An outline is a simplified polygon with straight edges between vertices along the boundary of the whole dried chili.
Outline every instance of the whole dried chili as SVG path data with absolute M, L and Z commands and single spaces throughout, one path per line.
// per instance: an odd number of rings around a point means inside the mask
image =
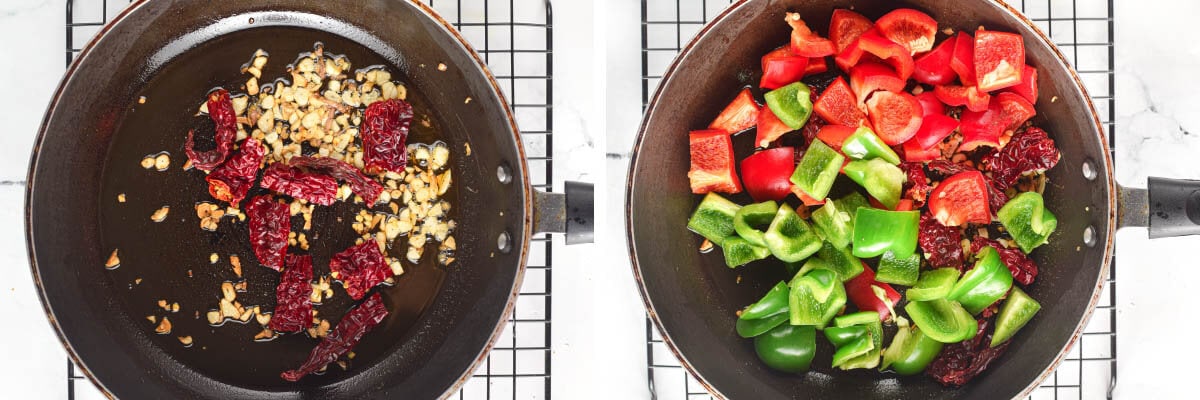
M 211 171 L 225 161 L 229 154 L 237 134 L 237 117 L 232 105 L 229 93 L 224 89 L 218 89 L 208 95 L 208 99 L 206 105 L 209 117 L 214 124 L 215 128 L 214 140 L 215 148 L 209 151 L 201 152 L 194 149 L 194 131 L 189 131 L 185 147 L 185 151 L 194 167 L 206 171 Z
M 376 293 L 355 308 L 349 311 L 336 326 L 311 352 L 308 358 L 299 368 L 281 373 L 281 377 L 288 381 L 294 382 L 308 374 L 318 371 L 334 361 L 342 355 L 350 351 L 361 339 L 368 332 L 377 325 L 387 316 L 388 312 L 382 302 L 380 295 Z
M 365 110 L 361 130 L 366 170 L 370 173 L 380 173 L 384 171 L 399 172 L 405 168 L 407 157 L 406 141 L 413 116 L 413 107 L 403 100 L 391 99 L 373 103 Z
M 210 173 L 206 178 L 209 185 L 209 193 L 216 199 L 227 202 L 235 206 L 240 203 L 254 185 L 257 174 L 266 153 L 266 149 L 257 139 L 249 138 L 242 143 L 240 150 Z
M 270 329 L 279 332 L 295 332 L 303 330 L 312 325 L 312 308 L 311 299 L 312 289 L 311 282 L 313 275 L 312 257 L 307 255 L 286 254 L 285 267 L 282 272 L 279 283 L 276 289 L 276 305 L 269 324 Z
M 288 237 L 290 229 L 290 219 L 289 206 L 274 200 L 271 195 L 261 195 L 252 199 L 246 211 L 249 222 L 250 243 L 255 254 L 261 264 L 278 272 L 282 266 L 288 243 Z
M 930 265 L 936 268 L 949 267 L 963 269 L 963 261 L 962 236 L 959 229 L 945 226 L 927 213 L 920 217 L 918 243 L 923 252 L 927 254 L 927 259 Z
M 978 236 L 971 240 L 971 249 L 972 253 L 976 253 L 985 246 L 990 246 L 996 249 L 1000 255 L 1001 259 L 1012 274 L 1015 281 L 1024 286 L 1033 283 L 1038 273 L 1038 266 L 1019 249 L 1005 247 L 1000 242 L 980 236 Z
M 382 282 L 393 274 L 376 242 L 371 239 L 363 243 L 349 248 L 333 256 L 330 262 L 330 267 L 333 277 L 342 282 L 348 294 L 355 300 L 360 299 L 372 288 Z
M 1061 154 L 1045 131 L 1036 127 L 1029 127 L 1023 131 L 1015 134 L 1009 143 L 1001 150 L 994 155 L 983 160 L 986 167 L 992 174 L 996 187 L 1002 191 L 1013 185 L 1022 174 L 1047 170 L 1054 167 L 1061 158 Z
M 290 167 L 281 163 L 274 163 L 267 168 L 260 183 L 262 187 L 272 191 L 308 201 L 312 203 L 327 206 L 332 204 L 336 201 L 337 187 L 337 180 L 327 175 L 306 172 L 298 168 Z
M 988 330 L 992 321 L 988 319 L 979 319 L 978 324 L 978 329 L 974 338 L 962 342 L 945 345 L 942 352 L 931 363 L 926 370 L 927 374 L 945 386 L 957 387 L 963 385 L 984 371 L 990 363 L 1003 354 L 1010 343 L 1007 341 L 995 347 L 990 346 L 992 334 Z
M 924 170 L 922 163 L 916 162 L 904 162 L 899 165 L 900 169 L 905 172 L 907 178 L 903 188 L 905 197 L 913 200 L 915 207 L 921 207 L 927 199 L 929 193 L 932 189 L 929 183 L 929 180 Z
M 367 205 L 373 205 L 378 199 L 383 189 L 382 185 L 364 174 L 356 168 L 345 162 L 333 158 L 321 157 L 295 156 L 287 163 L 291 166 L 299 167 L 326 174 L 338 180 L 346 182 L 353 192 L 362 196 Z

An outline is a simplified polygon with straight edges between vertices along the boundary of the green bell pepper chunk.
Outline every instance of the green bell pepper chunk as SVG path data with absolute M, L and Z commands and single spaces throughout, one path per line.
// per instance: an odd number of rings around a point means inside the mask
M 1018 287 L 1013 287 L 999 313 L 996 320 L 996 326 L 990 346 L 994 347 L 1008 340 L 1040 311 L 1041 305 L 1035 300 L 1030 297 Z
M 783 324 L 761 335 L 756 336 L 754 343 L 756 352 L 761 360 L 768 366 L 774 369 L 786 372 L 795 373 L 805 372 L 809 369 L 816 352 L 816 336 L 815 329 L 811 326 L 798 326 L 787 324 Z
M 770 111 L 782 122 L 793 130 L 801 129 L 809 118 L 811 114 L 813 106 L 809 87 L 802 82 L 796 82 L 768 92 L 764 94 L 764 98 Z
M 765 202 L 752 204 L 741 207 L 735 214 L 733 222 L 734 229 L 738 236 L 755 245 L 765 247 L 766 244 L 763 237 L 764 233 L 760 227 L 766 227 L 772 222 L 778 209 L 778 204 L 774 201 L 767 201 Z
M 826 327 L 823 331 L 826 338 L 836 347 L 840 347 L 853 342 L 868 335 L 868 330 L 866 326 L 853 326 L 837 327 Z
M 1053 233 L 1057 226 L 1057 219 L 1050 211 L 1046 209 L 1042 195 L 1035 192 L 1024 192 L 1009 200 L 997 213 L 997 218 L 1013 238 L 1022 251 L 1028 254 L 1039 246 L 1048 242 L 1048 237 Z
M 901 161 L 899 156 L 868 127 L 864 126 L 860 126 L 853 134 L 846 138 L 842 144 L 842 152 L 851 159 L 858 160 L 873 159 L 878 158 L 897 166 Z
M 851 226 L 851 232 L 856 220 L 856 213 L 859 208 L 870 207 L 869 201 L 861 193 L 854 191 L 849 194 L 839 199 L 834 200 L 839 210 L 847 212 L 851 218 L 850 224 Z
M 805 274 L 796 276 L 789 284 L 789 302 L 790 324 L 795 325 L 812 325 L 822 329 L 843 309 L 847 300 L 846 292 L 836 273 L 826 269 L 814 269 Z
M 791 177 L 790 181 L 814 199 L 821 200 L 826 198 L 836 179 L 845 161 L 845 157 L 819 140 L 815 140 L 808 148 L 797 165 Z
M 858 366 L 860 359 L 870 358 L 873 352 L 878 350 L 873 344 L 874 338 L 869 331 L 866 335 L 855 340 L 846 345 L 838 346 L 832 358 L 832 367 L 839 368 L 845 370 L 857 368 L 871 368 Z M 875 353 L 875 357 L 878 358 L 878 353 Z
M 872 343 L 871 349 L 865 353 L 841 363 L 835 363 L 835 367 L 845 370 L 860 368 L 874 368 L 879 365 L 882 348 L 883 332 L 879 313 L 875 311 L 862 311 L 834 318 L 834 325 L 839 328 L 859 326 L 865 327 Z
M 994 303 L 1006 294 L 1012 286 L 1013 280 L 1011 273 L 994 248 L 988 246 L 981 249 L 978 259 L 973 268 L 965 273 L 947 295 L 947 299 L 959 302 L 968 311 L 972 314 L 977 314 Z
M 956 343 L 974 337 L 978 328 L 977 321 L 959 303 L 945 299 L 909 302 L 904 309 L 913 320 L 915 325 L 921 328 L 926 335 L 932 339 L 944 343 Z
M 897 332 L 891 344 L 883 353 L 883 361 L 880 369 L 891 369 L 898 374 L 907 376 L 919 374 L 924 371 L 927 367 L 943 348 L 943 343 L 933 340 L 923 333 L 919 327 L 914 326 L 910 327 L 901 327 Z
M 920 277 L 915 286 L 907 290 L 905 294 L 908 301 L 926 301 L 942 299 L 946 298 L 957 281 L 959 277 L 959 271 L 955 268 L 940 268 L 921 272 Z
M 703 199 L 691 216 L 687 225 L 689 229 L 718 245 L 723 245 L 725 238 L 735 235 L 734 218 L 741 206 L 728 200 L 716 193 L 710 192 Z
M 738 335 L 744 338 L 749 338 L 756 337 L 786 323 L 791 318 L 787 312 L 781 313 L 762 318 L 749 320 L 737 319 L 735 326 Z
M 852 161 L 843 168 L 845 175 L 866 189 L 868 193 L 889 209 L 895 209 L 900 199 L 903 184 L 907 180 L 905 173 L 896 166 L 881 159 L 876 159 Z
M 749 320 L 763 318 L 787 311 L 789 290 L 787 282 L 782 281 L 773 287 L 758 301 L 746 307 L 739 316 L 739 320 Z
M 920 211 L 890 211 L 871 208 L 860 208 L 857 212 L 853 237 L 853 255 L 862 258 L 879 256 L 889 251 L 906 258 L 916 251 L 920 215 Z
M 826 201 L 826 203 L 812 212 L 811 219 L 814 227 L 819 231 L 826 241 L 839 248 L 845 248 L 850 244 L 852 237 L 851 213 L 838 209 L 837 202 L 833 201 Z
M 816 253 L 818 258 L 825 262 L 825 267 L 837 273 L 840 279 L 844 282 L 853 279 L 864 271 L 863 263 L 858 258 L 853 255 L 849 248 L 839 248 L 828 242 L 824 242 L 822 246 Z
M 723 240 L 722 249 L 726 263 L 729 268 L 735 268 L 753 261 L 764 259 L 772 253 L 765 247 L 757 246 L 742 238 L 737 236 L 731 236 Z
M 884 253 L 880 260 L 875 279 L 880 282 L 909 286 L 915 285 L 919 278 L 920 256 L 916 251 L 906 258 L 897 257 L 894 252 L 889 251 Z
M 791 276 L 796 277 L 805 275 L 809 272 L 816 269 L 822 269 L 833 270 L 829 267 L 828 262 L 818 257 L 810 257 L 802 263 L 796 263 L 784 264 L 789 266 L 796 265 L 800 265 L 797 271 Z
M 806 222 L 787 204 L 781 204 L 764 235 L 764 241 L 771 254 L 785 262 L 796 262 L 804 259 L 817 252 L 820 248 L 822 241 L 810 225 Z

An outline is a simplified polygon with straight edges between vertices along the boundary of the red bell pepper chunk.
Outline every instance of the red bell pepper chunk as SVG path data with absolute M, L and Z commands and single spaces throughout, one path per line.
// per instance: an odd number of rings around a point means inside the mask
M 823 91 L 814 104 L 814 111 L 823 119 L 833 124 L 857 127 L 866 120 L 866 116 L 858 106 L 855 95 L 842 77 L 839 77 Z
M 1030 104 L 1036 104 L 1038 95 L 1037 76 L 1037 69 L 1028 65 L 1024 65 L 1022 72 L 1022 81 L 1018 84 L 1007 89 L 1010 91 L 1020 95 L 1026 99 Z
M 912 138 L 919 131 L 922 121 L 922 107 L 915 97 L 907 93 L 878 92 L 867 101 L 868 114 L 875 132 L 887 145 L 898 145 Z
M 848 71 L 854 66 L 858 64 L 866 54 L 871 54 L 881 59 L 895 69 L 901 80 L 907 81 L 911 75 L 914 67 L 914 62 L 911 55 L 906 48 L 882 36 L 877 29 L 871 29 L 864 33 L 848 47 L 835 58 L 836 63 L 844 70 Z
M 690 170 L 688 174 L 692 191 L 697 194 L 703 194 L 711 192 L 738 193 L 743 189 L 736 175 L 733 147 L 730 134 L 723 130 L 711 129 L 707 130 L 692 131 L 689 135 L 690 159 Z
M 974 38 L 969 34 L 962 31 L 959 31 L 953 40 L 955 41 L 955 46 L 953 55 L 950 62 L 951 69 L 958 75 L 960 82 L 964 85 L 975 85 L 976 81 L 974 59 Z
M 761 58 L 762 73 L 759 87 L 766 89 L 775 89 L 800 80 L 806 72 L 810 58 L 795 55 L 788 46 L 784 46 L 768 53 Z
M 930 194 L 928 201 L 930 212 L 940 223 L 946 226 L 960 226 L 967 223 L 987 224 L 991 222 L 991 215 L 988 200 L 988 183 L 982 172 L 972 170 L 958 173 L 944 180 L 936 186 Z
M 909 199 L 901 199 L 897 204 L 895 211 L 912 211 L 914 208 L 914 204 L 913 200 Z
M 714 129 L 723 130 L 728 133 L 737 133 L 748 129 L 755 126 L 760 107 L 754 99 L 749 89 L 745 87 L 734 99 L 709 125 L 709 129 Z
M 923 117 L 936 114 L 945 114 L 945 104 L 939 99 L 937 97 L 933 91 L 925 91 L 920 94 L 914 96 L 921 105 L 923 110 Z
M 835 9 L 832 14 L 830 25 L 829 37 L 834 42 L 837 52 L 842 52 L 848 47 L 861 35 L 872 28 L 873 24 L 870 20 L 858 13 L 847 9 Z
M 819 206 L 824 204 L 826 200 L 819 200 L 809 195 L 801 189 L 793 185 L 791 190 L 802 202 L 805 206 Z
M 769 107 L 762 107 L 758 114 L 757 126 L 755 143 L 757 147 L 764 148 L 768 147 L 771 143 L 777 140 L 785 134 L 793 130 L 776 117 Z
M 1005 123 L 1004 127 L 1005 131 L 1013 131 L 1026 121 L 1036 115 L 1036 110 L 1032 104 L 1019 94 L 1005 92 L 994 96 L 1000 106 L 1002 119 Z
M 858 128 L 831 124 L 823 126 L 817 134 L 817 138 L 835 150 L 841 153 L 841 148 L 845 140 L 855 132 Z
M 786 13 L 786 22 L 792 27 L 791 39 L 790 46 L 795 54 L 806 57 L 822 57 L 832 55 L 836 52 L 834 44 L 831 40 L 823 38 L 814 33 L 804 22 L 799 13 Z
M 901 8 L 892 11 L 876 20 L 876 24 L 883 36 L 903 46 L 912 55 L 929 51 L 933 48 L 934 41 L 937 30 L 937 22 L 930 16 L 917 10 Z
M 781 201 L 791 193 L 792 184 L 790 178 L 796 166 L 794 149 L 790 147 L 779 147 L 757 152 L 741 161 L 741 173 L 742 181 L 746 190 L 757 203 L 770 200 Z
M 913 77 L 917 82 L 933 85 L 946 85 L 952 83 L 957 76 L 954 70 L 951 66 L 951 62 L 957 42 L 953 37 L 945 40 L 930 52 L 916 59 L 914 63 Z
M 877 311 L 881 319 L 886 321 L 890 315 L 890 309 L 900 300 L 901 296 L 890 284 L 875 281 L 875 273 L 867 264 L 863 263 L 863 272 L 845 283 L 845 288 L 848 299 L 861 311 Z M 883 289 L 888 303 L 884 303 L 875 293 L 871 286 L 877 286 Z
M 850 85 L 851 89 L 856 95 L 859 104 L 864 104 L 870 94 L 878 90 L 883 90 L 891 92 L 899 92 L 903 90 L 907 83 L 898 77 L 895 71 L 884 65 L 872 62 L 861 62 L 850 70 Z
M 904 159 L 908 162 L 920 162 L 936 160 L 942 155 L 940 149 L 936 147 L 922 148 L 916 144 L 914 140 L 909 140 L 903 144 Z
M 927 115 L 923 118 L 921 127 L 916 135 L 905 144 L 912 143 L 918 148 L 923 149 L 927 149 L 935 146 L 952 133 L 959 125 L 959 121 L 951 117 L 940 114 Z
M 1017 85 L 1022 81 L 1022 74 L 1025 63 L 1025 59 L 1023 39 L 1019 34 L 1003 32 L 981 30 L 976 33 L 974 41 L 974 54 L 973 58 L 978 86 L 982 91 L 989 92 Z
M 968 110 L 980 112 L 985 110 L 988 106 L 991 96 L 985 92 L 980 90 L 974 86 L 945 85 L 947 86 L 935 86 L 934 93 L 937 98 L 947 105 L 954 106 L 966 106 Z
M 824 72 L 828 71 L 828 66 L 826 61 L 824 57 L 815 57 L 809 59 L 805 70 L 803 75 L 806 76 L 810 75 Z
M 1026 121 L 1036 115 L 1036 111 L 1032 104 L 1019 95 L 1014 93 L 1003 92 L 993 97 L 987 109 L 983 112 L 965 111 L 962 115 L 960 122 L 960 130 L 963 134 L 963 141 L 960 146 L 961 150 L 967 151 L 972 150 L 980 146 L 989 146 L 1000 148 L 1005 144 L 1013 131 Z

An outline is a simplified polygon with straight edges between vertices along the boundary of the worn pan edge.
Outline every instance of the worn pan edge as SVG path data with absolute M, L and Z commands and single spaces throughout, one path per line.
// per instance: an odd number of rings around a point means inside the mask
M 517 167 L 523 188 L 523 203 L 524 217 L 518 266 L 506 305 L 484 347 L 472 363 L 452 385 L 440 397 L 448 398 L 470 379 L 473 372 L 486 358 L 494 346 L 513 311 L 523 281 L 532 233 L 532 187 L 529 182 L 527 156 L 510 106 L 493 74 L 479 55 L 458 30 L 430 7 L 416 0 L 403 0 L 414 5 L 441 26 L 447 34 L 454 38 L 473 60 L 479 72 L 486 78 L 492 89 L 492 93 L 505 113 L 519 156 Z M 78 53 L 71 62 L 51 97 L 35 138 L 26 179 L 24 214 L 25 240 L 30 270 L 44 314 L 71 360 L 87 378 L 106 398 L 115 399 L 112 391 L 99 381 L 79 356 L 64 334 L 48 302 L 37 264 L 36 250 L 32 235 L 33 226 L 31 201 L 35 188 L 35 173 L 37 169 L 41 145 L 46 134 L 46 129 L 60 102 L 62 94 L 81 63 L 89 56 L 97 43 L 114 27 L 150 0 L 138 0 L 125 8 L 99 30 Z M 549 2 L 546 13 L 550 13 Z
M 1102 133 L 1102 122 L 1097 113 L 1093 102 L 1076 71 L 1053 41 L 1022 13 L 1000 0 L 985 0 L 993 3 L 1019 20 L 1033 32 L 1042 45 L 1048 47 L 1066 69 L 1075 84 L 1076 94 L 1081 96 L 1086 104 L 1098 138 L 1105 151 L 1102 151 L 1105 184 L 1108 189 L 1108 214 L 1106 218 L 1106 239 L 1104 245 L 1102 263 L 1089 303 L 1070 338 L 1058 352 L 1057 356 L 1038 376 L 1013 399 L 1026 397 L 1054 372 L 1064 359 L 1069 349 L 1077 342 L 1093 313 L 1101 295 L 1105 279 L 1109 274 L 1116 224 L 1116 185 L 1113 176 L 1113 163 L 1106 137 Z M 638 158 L 648 122 L 663 91 L 664 83 L 670 81 L 682 58 L 719 22 L 735 11 L 753 0 L 739 0 L 726 8 L 703 26 L 679 52 L 669 65 L 649 102 L 636 136 L 626 179 L 625 212 L 626 241 L 633 272 L 638 285 L 638 289 L 648 314 L 667 346 L 683 367 L 706 391 L 721 399 L 728 398 L 697 372 L 690 362 L 680 351 L 663 326 L 651 301 L 642 277 L 633 234 L 632 208 L 634 179 Z

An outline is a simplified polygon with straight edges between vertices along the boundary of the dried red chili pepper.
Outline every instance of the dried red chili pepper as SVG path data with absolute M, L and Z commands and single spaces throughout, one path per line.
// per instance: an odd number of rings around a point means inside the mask
M 996 154 L 983 160 L 987 169 L 991 171 L 995 185 L 1002 191 L 1013 185 L 1022 174 L 1038 171 L 1044 171 L 1054 167 L 1061 158 L 1061 154 L 1045 131 L 1036 127 L 1030 127 L 1014 135 L 1008 144 Z
M 1007 341 L 995 347 L 990 346 L 992 333 L 986 333 L 992 321 L 988 319 L 979 319 L 978 324 L 978 330 L 974 338 L 962 342 L 945 345 L 942 352 L 934 359 L 926 370 L 927 374 L 945 386 L 955 387 L 962 386 L 985 370 L 991 362 L 1004 353 L 1010 342 Z
M 246 211 L 249 222 L 249 228 L 250 242 L 255 255 L 261 264 L 278 272 L 282 266 L 288 243 L 288 237 L 290 229 L 290 215 L 288 205 L 275 201 L 271 195 L 261 195 L 252 199 Z
M 218 89 L 208 95 L 208 99 L 206 105 L 209 117 L 216 127 L 214 137 L 215 149 L 205 152 L 201 152 L 194 149 L 194 131 L 189 131 L 185 147 L 185 151 L 194 167 L 206 171 L 211 171 L 225 161 L 229 154 L 237 134 L 237 118 L 228 92 L 224 89 Z
M 942 177 L 948 177 L 964 171 L 969 171 L 975 169 L 968 166 L 943 159 L 937 159 L 929 162 L 927 165 L 930 171 Z
M 361 339 L 368 332 L 377 325 L 387 316 L 388 312 L 382 302 L 380 295 L 376 293 L 355 308 L 349 311 L 336 326 L 311 352 L 308 358 L 299 368 L 281 373 L 281 377 L 288 381 L 294 382 L 306 375 L 321 369 L 352 349 Z
M 923 252 L 927 254 L 927 259 L 930 265 L 936 268 L 952 267 L 963 270 L 963 261 L 962 236 L 959 229 L 945 226 L 927 213 L 923 213 L 920 218 L 918 238 L 918 243 Z
M 364 174 L 356 168 L 345 162 L 332 158 L 322 157 L 295 156 L 288 161 L 289 166 L 299 167 L 326 174 L 338 180 L 347 182 L 353 192 L 362 196 L 367 205 L 373 205 L 378 199 L 383 189 L 382 185 Z
M 997 250 L 1001 259 L 1011 272 L 1015 281 L 1024 286 L 1033 283 L 1038 273 L 1038 266 L 1019 249 L 1006 247 L 997 241 L 980 236 L 978 236 L 971 240 L 971 249 L 972 253 L 978 253 L 980 249 L 985 246 L 991 246 Z
M 373 103 L 365 109 L 361 130 L 366 170 L 370 173 L 379 173 L 385 171 L 399 172 L 405 168 L 407 156 L 406 140 L 413 115 L 413 107 L 403 100 L 391 99 Z
M 260 183 L 262 187 L 272 191 L 308 201 L 312 203 L 327 206 L 332 204 L 336 201 L 337 187 L 337 180 L 330 176 L 322 174 L 311 173 L 279 163 L 270 165 L 266 170 Z
M 236 205 L 242 201 L 253 186 L 259 169 L 266 153 L 266 149 L 257 139 L 249 138 L 242 143 L 240 150 L 210 173 L 206 178 L 209 185 L 209 193 L 216 199 Z
M 313 275 L 312 257 L 307 255 L 286 254 L 285 267 L 282 272 L 279 283 L 276 288 L 276 305 L 269 324 L 270 329 L 279 332 L 295 332 L 303 330 L 312 325 L 312 308 L 311 299 L 312 289 L 311 282 Z
M 916 162 L 904 162 L 899 165 L 900 169 L 905 172 L 907 179 L 903 186 L 905 197 L 914 201 L 914 206 L 919 208 L 924 204 L 932 188 L 929 183 L 929 180 L 924 170 L 922 163 Z
M 341 281 L 347 292 L 354 300 L 360 299 L 372 288 L 382 282 L 393 274 L 376 242 L 371 239 L 363 243 L 349 248 L 333 256 L 330 262 L 330 268 L 335 279 Z

